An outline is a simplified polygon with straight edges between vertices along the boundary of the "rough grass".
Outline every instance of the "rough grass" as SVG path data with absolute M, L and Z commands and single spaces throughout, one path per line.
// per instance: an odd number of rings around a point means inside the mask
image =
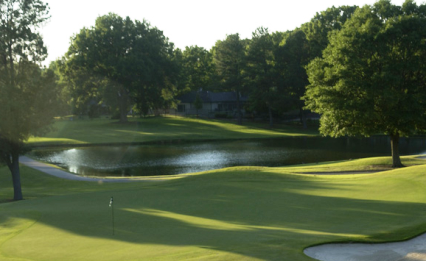
M 411 167 L 363 175 L 300 175 L 301 172 L 363 170 L 389 164 L 390 158 L 373 158 L 331 163 L 302 165 L 283 168 L 237 167 L 182 176 L 178 179 L 154 183 L 103 184 L 60 180 L 22 166 L 23 195 L 29 200 L 17 202 L 5 202 L 11 195 L 10 176 L 5 168 L 0 169 L 0 197 L 4 203 L 0 204 L 0 260 L 212 260 L 313 260 L 303 254 L 304 247 L 326 242 L 347 241 L 376 242 L 402 240 L 426 231 L 426 166 L 423 161 L 412 157 L 403 157 L 403 163 Z M 115 236 L 111 233 L 111 210 L 108 206 L 110 196 L 114 196 L 115 226 Z
M 114 121 L 107 119 L 81 120 L 70 121 L 68 120 L 57 120 L 53 126 L 55 129 L 44 137 L 33 137 L 29 139 L 28 143 L 33 145 L 52 144 L 104 143 L 120 143 L 163 142 L 187 140 L 187 141 L 196 140 L 240 139 L 259 138 L 276 138 L 301 135 L 310 136 L 317 135 L 318 131 L 308 130 L 303 130 L 297 127 L 287 126 L 279 126 L 275 129 L 266 129 L 261 125 L 252 123 L 243 125 L 238 125 L 232 122 L 174 117 L 153 117 L 149 118 L 129 118 L 129 124 L 119 124 Z

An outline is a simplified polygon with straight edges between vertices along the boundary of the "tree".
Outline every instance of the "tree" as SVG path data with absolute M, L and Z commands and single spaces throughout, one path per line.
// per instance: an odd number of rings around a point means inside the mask
M 217 41 L 215 47 L 213 47 L 214 58 L 214 62 L 220 83 L 223 89 L 233 91 L 236 93 L 237 117 L 238 124 L 242 124 L 242 114 L 241 110 L 240 97 L 243 87 L 243 82 L 242 71 L 245 65 L 245 48 L 246 44 L 245 41 L 240 39 L 239 34 L 228 35 L 224 41 Z
M 199 92 L 197 92 L 196 97 L 193 104 L 196 110 L 196 116 L 198 119 L 198 112 L 201 108 L 202 110 L 203 104 L 203 103 L 200 96 Z
M 162 106 L 163 101 L 162 97 L 163 89 L 173 88 L 174 77 L 177 72 L 177 66 L 172 63 L 173 49 L 173 44 L 169 42 L 162 32 L 145 21 L 132 21 L 128 16 L 124 19 L 114 14 L 97 17 L 95 26 L 89 29 L 85 28 L 72 38 L 70 47 L 66 55 L 68 70 L 86 70 L 96 77 L 105 77 L 111 82 L 119 101 L 120 113 L 120 122 L 127 122 L 127 113 L 130 108 L 129 100 L 138 103 L 148 103 L 157 108 Z
M 195 91 L 199 91 L 200 88 L 204 88 L 207 89 L 210 85 L 212 80 L 211 77 L 214 72 L 213 62 L 213 58 L 211 53 L 206 50 L 202 47 L 195 46 L 186 47 L 181 54 L 180 64 L 181 70 L 181 75 L 180 88 L 181 92 Z
M 67 84 L 66 80 L 62 76 L 60 71 L 62 65 L 62 61 L 58 59 L 59 60 L 53 61 L 50 63 L 48 68 L 53 72 L 54 72 L 55 78 L 55 82 L 56 82 L 55 86 L 57 90 L 58 95 L 58 102 L 57 115 L 55 116 L 63 116 L 68 115 L 72 113 L 72 110 L 70 104 L 71 97 Z
M 330 38 L 330 43 L 323 53 L 323 58 L 318 58 L 310 63 L 307 70 L 310 84 L 307 88 L 305 99 L 307 108 L 322 114 L 320 130 L 322 134 L 334 137 L 349 135 L 359 135 L 368 136 L 380 132 L 388 134 L 391 140 L 393 167 L 402 167 L 399 155 L 399 136 L 407 136 L 426 129 L 426 66 L 424 62 L 426 55 L 426 30 L 425 5 L 417 6 L 413 1 L 407 0 L 402 7 L 394 6 L 387 0 L 382 0 L 371 6 L 365 6 L 357 10 L 351 19 L 346 22 L 341 30 L 332 34 Z
M 273 125 L 273 111 L 278 105 L 278 94 L 277 83 L 274 77 L 274 45 L 273 40 L 267 28 L 260 27 L 253 32 L 251 41 L 249 43 L 247 49 L 247 56 L 246 76 L 248 79 L 251 88 L 250 95 L 253 99 L 255 103 L 261 103 L 268 108 L 269 122 L 271 128 Z
M 304 102 L 300 99 L 305 94 L 306 87 L 309 83 L 305 68 L 308 63 L 315 58 L 322 56 L 322 52 L 327 46 L 329 42 L 328 37 L 331 32 L 340 30 L 344 24 L 352 15 L 358 6 L 348 6 L 334 7 L 334 6 L 317 14 L 312 18 L 310 22 L 304 24 L 299 28 L 285 33 L 284 38 L 277 50 L 276 59 L 277 67 L 281 68 L 283 82 L 282 84 L 286 94 L 287 100 L 293 108 L 299 110 L 300 120 L 304 128 L 307 128 L 304 106 Z
M 47 51 L 43 43 L 42 37 L 37 33 L 36 29 L 49 18 L 47 5 L 38 0 L 9 0 L 0 2 L 0 122 L 0 161 L 6 164 L 11 172 L 14 190 L 14 200 L 23 200 L 19 167 L 19 154 L 25 150 L 23 144 L 31 135 L 43 132 L 53 119 L 51 105 L 56 97 L 50 93 L 54 84 L 54 73 L 48 70 L 43 73 L 35 63 L 44 60 L 47 55 Z
M 306 23 L 301 26 L 301 30 L 305 33 L 306 38 L 309 43 L 309 56 L 311 60 L 317 57 L 321 57 L 323 51 L 327 46 L 329 42 L 328 38 L 329 34 L 333 31 L 340 30 L 344 24 L 353 14 L 358 7 L 356 6 L 348 6 L 334 7 L 334 6 L 324 11 L 318 13 L 312 18 L 310 22 Z
M 57 83 L 62 86 L 62 94 L 67 101 L 68 105 L 71 109 L 73 114 L 82 115 L 88 113 L 90 105 L 95 103 L 100 104 L 103 102 L 114 108 L 118 108 L 117 94 L 115 87 L 109 87 L 113 84 L 105 77 L 92 74 L 82 68 L 77 67 L 70 69 L 64 58 L 63 58 L 52 63 L 51 67 L 54 68 L 58 78 Z M 110 92 L 114 92 L 111 96 Z
M 284 92 L 292 108 L 299 110 L 300 120 L 304 128 L 307 128 L 304 107 L 304 102 L 300 99 L 305 93 L 306 87 L 309 83 L 305 68 L 305 67 L 310 61 L 309 53 L 310 47 L 303 31 L 299 29 L 294 29 L 296 30 L 287 32 L 277 51 L 276 62 L 280 69 L 283 78 Z

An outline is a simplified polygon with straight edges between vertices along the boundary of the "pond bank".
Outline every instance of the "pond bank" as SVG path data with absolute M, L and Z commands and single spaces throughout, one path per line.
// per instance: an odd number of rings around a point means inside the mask
M 189 140 L 172 143 L 145 143 L 141 145 L 132 145 L 128 143 L 124 145 L 85 144 L 81 146 L 51 147 L 35 148 L 28 156 L 36 160 L 56 165 L 70 172 L 84 176 L 148 176 L 173 175 L 198 172 L 237 166 L 250 166 L 277 167 L 304 164 L 382 156 L 387 156 L 390 151 L 390 145 L 387 137 L 379 137 L 364 139 L 341 138 L 337 139 L 317 137 L 290 137 L 277 139 L 272 138 L 254 139 L 241 139 L 221 140 L 204 142 Z M 418 155 L 426 150 L 426 138 L 400 143 L 400 155 Z M 386 166 L 376 166 L 374 170 L 383 170 Z
M 219 139 L 180 139 L 158 140 L 151 141 L 131 142 L 116 142 L 94 143 L 48 143 L 42 144 L 32 143 L 26 144 L 31 148 L 57 148 L 78 147 L 82 147 L 119 146 L 127 146 L 150 145 L 164 145 L 183 144 L 200 143 L 221 142 L 244 141 L 251 141 L 274 140 L 296 139 L 307 138 L 305 139 L 313 138 L 319 136 L 289 136 L 285 137 L 278 137 L 270 138 L 272 137 L 264 138 L 241 138 Z

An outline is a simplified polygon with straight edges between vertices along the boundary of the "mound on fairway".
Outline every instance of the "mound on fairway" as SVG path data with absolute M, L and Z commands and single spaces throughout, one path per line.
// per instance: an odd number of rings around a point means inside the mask
M 336 171 L 350 169 L 360 170 L 372 168 L 371 162 L 389 161 L 377 158 L 337 163 L 312 165 L 284 168 L 271 168 L 239 167 L 182 176 L 184 178 L 155 183 L 103 184 L 62 180 L 22 167 L 23 190 L 26 201 L 0 203 L 0 260 L 211 260 L 313 260 L 303 254 L 303 249 L 312 245 L 328 242 L 350 241 L 375 242 L 402 240 L 426 231 L 426 187 L 425 164 L 365 175 L 300 175 L 296 173 L 318 171 Z M 0 172 L 0 199 L 11 193 L 9 175 L 4 167 Z M 114 215 L 115 235 L 112 235 L 112 210 L 108 205 L 111 196 L 114 196 Z M 407 156 L 404 163 L 417 164 L 424 162 Z

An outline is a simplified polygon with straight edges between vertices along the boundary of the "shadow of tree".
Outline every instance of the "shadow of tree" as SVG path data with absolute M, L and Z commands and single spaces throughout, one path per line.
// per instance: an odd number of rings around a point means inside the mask
M 191 140 L 198 139 L 212 139 L 257 138 L 282 137 L 296 135 L 303 135 L 304 131 L 299 129 L 289 128 L 288 130 L 282 129 L 278 131 L 264 129 L 253 126 L 243 126 L 228 122 L 223 122 L 215 120 L 195 120 L 165 117 L 165 118 L 132 119 L 132 124 L 112 124 L 113 122 L 106 120 L 84 121 L 60 121 L 55 124 L 55 130 L 47 135 L 47 137 L 56 138 L 61 138 L 65 137 L 77 141 L 91 143 L 120 142 L 133 142 L 162 141 L 174 139 L 187 139 Z M 317 133 L 306 132 L 307 135 L 314 135 Z
M 380 178 L 370 183 L 358 183 L 358 179 L 328 180 L 263 172 L 224 172 L 206 174 L 150 186 L 121 188 L 114 191 L 101 191 L 45 198 L 0 206 L 7 214 L 8 219 L 13 219 L 20 210 L 40 212 L 38 223 L 2 245 L 5 254 L 24 239 L 28 251 L 20 250 L 20 257 L 29 258 L 41 251 L 53 248 L 50 259 L 54 259 L 65 253 L 72 255 L 91 240 L 101 239 L 108 240 L 97 246 L 101 250 L 114 252 L 117 244 L 137 253 L 139 259 L 149 259 L 154 257 L 171 255 L 175 259 L 186 258 L 187 253 L 181 247 L 190 247 L 196 256 L 217 255 L 225 253 L 239 259 L 250 258 L 265 260 L 309 260 L 302 252 L 304 247 L 326 241 L 357 240 L 377 241 L 382 240 L 395 240 L 414 235 L 426 228 L 423 217 L 426 212 L 425 204 L 413 195 L 412 201 L 407 195 L 413 191 L 413 187 L 407 186 L 401 188 L 401 192 L 406 194 L 404 200 L 398 200 L 398 195 L 388 199 L 382 198 L 389 184 L 381 183 L 379 188 Z M 112 236 L 111 210 L 108 205 L 110 195 L 114 195 L 115 235 Z M 79 237 L 71 242 L 67 249 L 60 249 L 62 243 L 57 238 L 65 237 Z M 426 187 L 423 181 L 415 186 Z M 132 243 L 127 246 L 120 243 Z M 6 221 L 0 221 L 0 226 Z

